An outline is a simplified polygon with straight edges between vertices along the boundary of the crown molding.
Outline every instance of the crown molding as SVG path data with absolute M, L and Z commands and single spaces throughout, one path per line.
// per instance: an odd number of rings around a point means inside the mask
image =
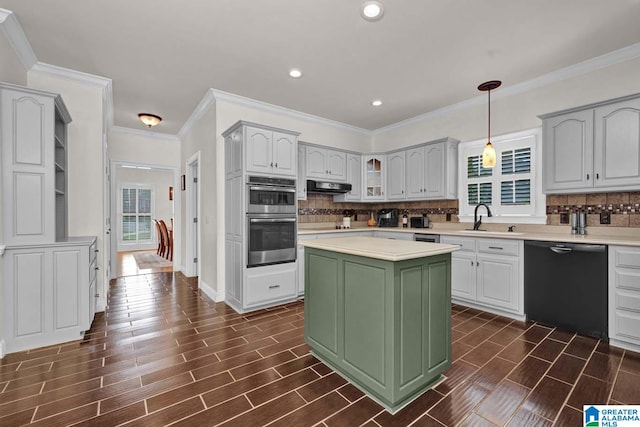
M 215 98 L 212 89 L 208 89 L 203 97 L 197 106 L 183 125 L 177 133 L 177 137 L 180 141 L 184 140 L 184 139 L 191 130 L 195 124 L 204 114 L 211 105 L 215 104 Z
M 502 88 L 492 93 L 492 100 L 499 99 L 523 93 L 571 78 L 640 57 L 640 43 L 631 45 L 585 61 L 543 75 L 527 81 Z M 408 125 L 435 118 L 468 108 L 486 103 L 486 96 L 482 95 L 447 106 L 374 130 L 372 135 L 376 135 Z
M 31 70 L 52 75 L 56 77 L 102 88 L 113 85 L 111 79 L 74 70 L 49 64 L 41 62 L 37 62 L 32 68 Z
M 22 28 L 13 12 L 5 9 L 0 9 L 0 27 L 8 41 L 16 53 L 19 59 L 27 71 L 31 69 L 37 62 L 36 56 Z
M 167 134 L 138 129 L 124 127 L 118 126 L 111 126 L 108 132 L 141 137 L 171 142 L 180 143 L 180 139 L 175 135 Z

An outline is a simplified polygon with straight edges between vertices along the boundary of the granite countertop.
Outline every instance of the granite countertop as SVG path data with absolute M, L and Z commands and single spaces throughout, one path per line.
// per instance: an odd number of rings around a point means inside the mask
M 322 239 L 303 241 L 298 242 L 303 246 L 336 252 L 390 261 L 399 261 L 427 257 L 442 254 L 449 253 L 459 249 L 458 245 L 453 245 L 437 243 L 429 243 L 401 240 L 393 240 L 381 238 L 369 237 L 352 236 L 350 237 L 344 237 L 328 239 Z
M 475 231 L 463 229 L 467 224 L 452 224 L 446 227 L 422 228 L 380 227 L 368 227 L 364 226 L 347 229 L 338 229 L 326 227 L 320 228 L 299 229 L 298 234 L 302 236 L 313 234 L 336 233 L 354 233 L 372 231 L 432 234 L 465 237 L 479 237 L 524 240 L 549 241 L 571 243 L 599 244 L 633 246 L 640 247 L 640 229 L 634 228 L 596 228 L 588 229 L 588 235 L 572 235 L 569 231 L 569 227 L 559 226 L 531 225 L 516 225 L 516 232 L 510 232 L 506 231 L 507 226 L 497 226 L 493 225 L 485 231 Z

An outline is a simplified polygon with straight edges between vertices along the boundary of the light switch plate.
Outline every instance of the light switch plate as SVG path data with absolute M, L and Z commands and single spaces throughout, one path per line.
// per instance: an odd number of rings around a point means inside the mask
M 608 211 L 602 211 L 600 214 L 600 224 L 610 224 L 611 222 L 611 213 Z

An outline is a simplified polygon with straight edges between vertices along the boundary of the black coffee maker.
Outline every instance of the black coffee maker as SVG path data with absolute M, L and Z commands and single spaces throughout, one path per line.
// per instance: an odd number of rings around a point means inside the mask
M 379 227 L 397 227 L 399 218 L 398 213 L 398 209 L 382 209 L 377 212 L 378 224 Z

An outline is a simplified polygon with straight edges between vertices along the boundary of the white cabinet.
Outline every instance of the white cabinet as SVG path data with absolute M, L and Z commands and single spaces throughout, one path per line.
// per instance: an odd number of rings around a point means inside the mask
M 346 182 L 352 185 L 352 189 L 347 193 L 334 196 L 334 202 L 355 201 L 360 201 L 362 198 L 362 157 L 360 154 L 350 153 L 346 154 L 347 169 Z
M 611 343 L 635 351 L 640 351 L 640 248 L 636 247 L 616 246 L 611 245 L 608 249 L 609 254 L 609 336 Z
M 67 234 L 67 182 L 66 126 L 71 120 L 60 95 L 2 83 L 0 87 L 0 136 L 2 143 L 2 210 L 3 244 L 7 245 L 52 242 L 64 238 Z
M 307 200 L 306 171 L 306 146 L 302 144 L 298 144 L 298 153 L 297 186 L 297 200 Z
M 297 137 L 298 133 L 289 133 L 285 131 L 272 129 L 274 128 L 252 124 L 248 124 L 240 122 L 242 124 L 246 159 L 246 172 L 262 173 L 272 175 L 296 176 L 297 172 Z
M 345 181 L 347 172 L 346 153 L 341 151 L 314 146 L 310 145 L 306 147 L 306 171 L 307 177 L 323 179 L 334 181 Z
M 457 165 L 458 145 L 459 141 L 448 138 L 406 150 L 406 194 L 408 199 L 422 199 L 426 200 L 443 199 L 457 199 Z
M 468 303 L 475 306 L 523 316 L 523 241 L 517 240 L 482 238 L 472 238 L 452 236 L 441 236 L 442 243 L 461 245 L 459 250 L 452 253 L 452 295 L 454 302 L 463 304 Z
M 14 352 L 61 343 L 82 338 L 83 333 L 90 328 L 95 311 L 96 299 L 95 288 L 96 280 L 95 238 L 71 238 L 66 242 L 47 244 L 38 246 L 32 245 L 7 248 L 4 256 L 4 336 L 7 354 Z
M 363 200 L 385 200 L 385 194 L 386 162 L 386 156 L 383 154 L 375 154 L 371 155 L 363 155 L 363 169 L 364 185 Z
M 405 151 L 398 151 L 396 152 L 388 153 L 386 156 L 388 172 L 387 173 L 387 200 L 402 200 L 406 198 L 405 191 L 405 177 L 406 173 L 405 166 Z
M 297 271 L 295 263 L 285 263 L 248 269 L 246 275 L 247 289 L 251 289 L 245 294 L 244 304 L 245 308 L 260 307 L 267 305 L 273 305 L 294 299 L 297 294 Z
M 395 231 L 381 231 L 377 230 L 373 232 L 373 237 L 392 239 L 396 240 L 400 240 L 413 241 L 413 233 L 409 232 Z
M 626 191 L 640 189 L 640 98 L 636 97 L 622 98 L 565 111 L 540 116 L 543 120 L 544 180 L 546 193 L 552 193 L 598 191 Z

